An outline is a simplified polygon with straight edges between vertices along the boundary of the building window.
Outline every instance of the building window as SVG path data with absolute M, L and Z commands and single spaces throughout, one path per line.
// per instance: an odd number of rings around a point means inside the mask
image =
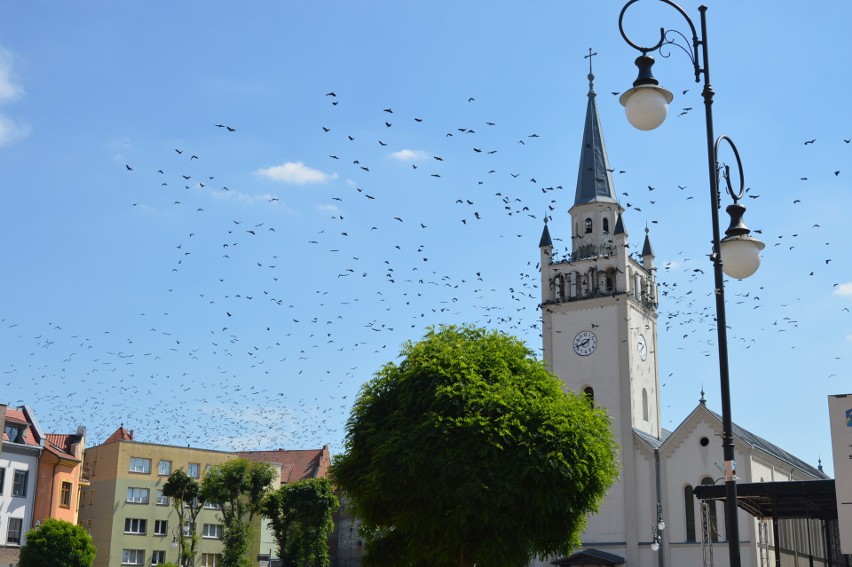
M 187 468 L 188 476 L 191 478 L 200 478 L 200 463 L 189 463 Z
M 94 491 L 93 489 L 89 491 L 89 504 L 90 506 L 93 505 L 93 502 L 95 494 L 95 489 Z
M 12 494 L 13 496 L 22 497 L 26 497 L 28 475 L 28 471 L 22 470 L 15 470 L 14 472 Z
M 713 499 L 705 502 L 709 507 L 709 527 L 711 535 L 711 542 L 719 542 L 719 536 L 717 518 L 717 510 L 716 503 Z M 714 483 L 713 479 L 709 477 L 705 477 L 701 482 L 702 485 L 713 485 Z
M 66 507 L 70 508 L 71 501 L 71 497 L 72 483 L 63 481 L 61 484 L 60 497 L 59 506 Z
M 165 553 L 167 553 L 163 550 L 154 550 L 152 556 L 152 561 L 151 565 L 160 565 L 166 563 Z
M 4 494 L 3 493 L 5 481 L 5 468 L 0 468 L 0 495 Z
M 609 234 L 609 219 L 605 217 L 602 221 L 603 234 Z
M 20 444 L 25 444 L 24 436 L 25 428 L 23 425 L 17 425 L 7 424 L 4 429 L 4 431 L 8 439 L 8 442 Z
M 7 545 L 20 545 L 22 535 L 23 519 L 19 518 L 9 518 L 8 523 L 6 542 Z
M 587 386 L 583 391 L 586 398 L 589 402 L 590 404 L 594 405 L 594 390 L 591 386 Z
M 649 421 L 649 409 L 648 394 L 647 389 L 643 388 L 642 393 L 642 401 L 643 421 Z
M 151 470 L 151 459 L 147 458 L 135 457 L 130 457 L 130 465 L 129 472 L 149 474 Z
M 149 489 L 145 488 L 129 487 L 127 493 L 127 502 L 134 503 L 149 504 Z
M 124 533 L 128 534 L 143 535 L 146 533 L 147 523 L 147 519 L 131 518 L 125 518 L 125 524 Z
M 686 541 L 691 542 L 696 542 L 694 502 L 693 487 L 687 484 L 684 488 L 684 506 L 686 535 Z
M 143 565 L 145 557 L 145 549 L 123 549 L 122 554 L 121 565 Z
M 153 535 L 163 536 L 167 535 L 168 529 L 168 520 L 155 520 L 154 523 Z
M 169 460 L 160 460 L 158 464 L 158 475 L 163 476 L 169 476 L 171 473 L 172 462 Z
M 587 234 L 591 234 L 592 232 L 593 226 L 592 219 L 590 218 L 586 218 L 584 223 L 585 227 L 585 233 Z
M 200 562 L 199 567 L 220 567 L 222 563 L 221 555 L 217 554 L 207 553 L 202 553 Z
M 221 539 L 222 525 L 218 524 L 204 524 L 203 526 L 202 537 L 205 538 L 217 539 Z
M 206 501 L 203 506 L 204 509 L 219 510 L 221 510 L 221 507 L 219 503 L 214 502 Z
M 156 505 L 167 506 L 171 503 L 169 497 L 164 495 L 162 490 L 158 490 L 156 498 Z

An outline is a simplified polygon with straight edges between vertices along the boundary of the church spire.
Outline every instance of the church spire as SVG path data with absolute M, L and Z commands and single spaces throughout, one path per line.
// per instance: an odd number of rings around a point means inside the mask
M 574 205 L 580 205 L 595 202 L 617 203 L 617 199 L 614 191 L 612 177 L 604 142 L 600 121 L 595 102 L 596 96 L 594 89 L 594 76 L 592 72 L 592 57 L 597 54 L 590 49 L 586 58 L 590 61 L 588 102 L 581 153 L 579 170 Z

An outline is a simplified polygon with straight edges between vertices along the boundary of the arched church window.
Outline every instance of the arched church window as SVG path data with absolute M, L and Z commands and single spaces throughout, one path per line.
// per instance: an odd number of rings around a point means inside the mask
M 649 410 L 648 393 L 646 388 L 643 388 L 642 393 L 642 404 L 643 420 L 647 422 L 649 419 Z
M 683 490 L 684 500 L 685 526 L 687 542 L 696 542 L 695 521 L 695 511 L 694 507 L 695 499 L 693 493 L 693 487 L 690 485 L 686 485 Z
M 713 499 L 706 502 L 709 507 L 709 528 L 712 542 L 718 542 L 719 538 L 717 516 L 717 510 L 716 503 Z M 701 485 L 713 485 L 715 481 L 710 477 L 706 477 L 701 480 Z
M 577 272 L 572 272 L 570 275 L 570 298 L 576 298 L 578 294 L 578 276 Z
M 592 233 L 593 228 L 592 219 L 590 218 L 586 218 L 585 221 L 585 233 L 588 234 Z
M 605 217 L 602 221 L 603 234 L 609 234 L 609 219 Z
M 590 403 L 590 404 L 594 405 L 594 390 L 591 386 L 587 386 L 583 391 L 587 399 Z
M 615 290 L 615 279 L 613 271 L 611 270 L 606 272 L 605 281 L 605 288 L 607 293 L 613 293 Z

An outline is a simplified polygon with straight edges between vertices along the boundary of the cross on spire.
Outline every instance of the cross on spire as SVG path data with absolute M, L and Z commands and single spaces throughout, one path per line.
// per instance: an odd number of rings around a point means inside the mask
M 583 57 L 589 60 L 589 72 L 588 76 L 589 82 L 589 91 L 590 93 L 594 92 L 593 87 L 594 76 L 592 70 L 592 58 L 597 55 L 597 52 L 593 52 L 593 50 L 590 46 L 588 55 L 586 55 Z

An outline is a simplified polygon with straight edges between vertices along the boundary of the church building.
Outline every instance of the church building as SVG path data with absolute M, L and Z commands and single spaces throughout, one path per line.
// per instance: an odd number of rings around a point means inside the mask
M 692 495 L 695 485 L 716 483 L 723 474 L 716 463 L 722 463 L 722 417 L 706 407 L 703 395 L 687 418 L 672 431 L 662 428 L 659 363 L 657 312 L 660 299 L 654 268 L 654 254 L 647 227 L 639 254 L 632 256 L 624 208 L 619 204 L 611 173 L 595 99 L 593 76 L 590 72 L 588 99 L 576 190 L 570 213 L 571 251 L 565 259 L 553 258 L 554 249 L 546 220 L 540 243 L 543 356 L 551 371 L 563 379 L 566 389 L 583 394 L 609 414 L 622 466 L 620 479 L 611 487 L 599 512 L 589 517 L 580 550 L 570 556 L 531 563 L 535 567 L 550 565 L 623 565 L 631 567 L 728 566 L 727 538 L 722 502 L 703 505 Z M 829 478 L 821 471 L 767 441 L 734 425 L 738 482 L 762 482 Z M 777 544 L 780 565 L 828 565 L 820 523 L 810 520 L 782 521 Z M 740 554 L 743 567 L 776 566 L 776 537 L 768 520 L 760 520 L 739 509 Z

